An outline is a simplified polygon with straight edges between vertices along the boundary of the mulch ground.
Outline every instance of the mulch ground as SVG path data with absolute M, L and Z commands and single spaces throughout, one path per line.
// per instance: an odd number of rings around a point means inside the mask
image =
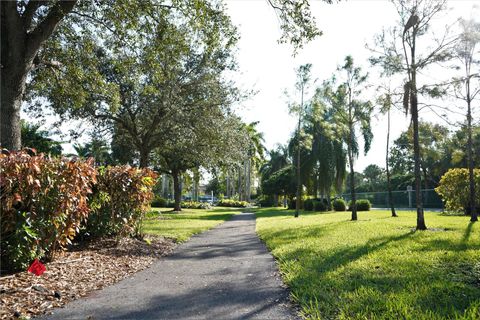
M 97 240 L 88 244 L 73 248 L 58 255 L 54 261 L 46 264 L 47 271 L 39 277 L 25 271 L 11 275 L 0 277 L 0 319 L 14 319 L 22 318 L 27 319 L 47 312 L 52 308 L 62 306 L 68 302 L 79 298 L 89 293 L 119 281 L 132 274 L 149 267 L 155 260 L 172 252 L 175 244 L 172 240 L 159 237 L 149 239 L 150 243 L 136 239 L 126 238 L 118 240 L 110 239 Z

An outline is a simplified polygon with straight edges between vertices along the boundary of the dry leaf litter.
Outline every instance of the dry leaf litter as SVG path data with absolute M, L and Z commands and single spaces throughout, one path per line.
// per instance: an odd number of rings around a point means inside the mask
M 0 319 L 16 319 L 21 318 L 26 319 L 46 313 L 53 308 L 62 306 L 68 302 L 84 296 L 93 291 L 115 283 L 134 273 L 149 267 L 155 260 L 172 252 L 176 244 L 170 239 L 155 237 L 145 241 L 129 238 L 117 240 L 113 239 L 104 239 L 60 253 L 56 256 L 54 261 L 46 264 L 47 271 L 39 277 L 25 271 L 10 275 L 0 277 Z

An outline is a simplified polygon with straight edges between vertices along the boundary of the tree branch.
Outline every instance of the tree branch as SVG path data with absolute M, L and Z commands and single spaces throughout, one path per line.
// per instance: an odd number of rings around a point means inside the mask
M 37 25 L 33 31 L 27 34 L 27 38 L 26 59 L 28 61 L 34 58 L 37 52 L 41 45 L 53 32 L 59 23 L 67 14 L 71 12 L 78 0 L 61 0 L 56 3 L 50 10 L 46 17 Z

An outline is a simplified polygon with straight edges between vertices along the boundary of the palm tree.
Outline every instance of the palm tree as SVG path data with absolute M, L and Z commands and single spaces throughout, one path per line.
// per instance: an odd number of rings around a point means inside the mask
M 288 150 L 285 146 L 279 145 L 277 148 L 268 152 L 269 160 L 262 165 L 259 170 L 262 180 L 266 180 L 270 177 L 275 173 L 289 165 Z M 278 194 L 274 196 L 274 201 L 275 205 L 278 203 Z
M 365 85 L 368 75 L 361 73 L 361 68 L 354 66 L 353 58 L 350 56 L 345 57 L 345 64 L 338 69 L 339 72 L 344 73 L 344 81 L 333 91 L 332 86 L 335 82 L 334 78 L 330 83 L 326 83 L 325 94 L 329 99 L 332 105 L 334 112 L 332 119 L 335 124 L 338 134 L 342 139 L 347 148 L 348 161 L 350 169 L 350 180 L 352 220 L 357 220 L 354 168 L 354 160 L 359 156 L 359 149 L 357 133 L 359 129 L 363 136 L 365 155 L 369 150 L 373 135 L 371 131 L 370 119 L 373 108 L 372 104 L 367 101 L 362 101 L 358 99 L 361 92 Z
M 250 201 L 251 193 L 251 188 L 252 166 L 256 173 L 262 164 L 265 160 L 265 153 L 266 149 L 264 145 L 264 137 L 263 133 L 258 131 L 256 127 L 260 122 L 256 121 L 250 123 L 245 126 L 246 131 L 250 141 L 250 147 L 248 153 L 248 158 L 244 163 L 246 174 L 245 185 L 246 201 Z
M 96 165 L 104 165 L 112 163 L 108 145 L 106 141 L 100 138 L 95 135 L 91 136 L 91 140 L 83 145 L 79 144 L 74 144 L 73 146 L 78 156 L 82 158 L 86 158 L 93 157 L 95 160 Z

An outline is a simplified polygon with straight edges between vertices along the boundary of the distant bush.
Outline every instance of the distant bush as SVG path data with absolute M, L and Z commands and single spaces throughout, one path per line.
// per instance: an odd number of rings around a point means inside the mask
M 357 211 L 370 211 L 371 207 L 371 204 L 369 200 L 365 199 L 358 199 L 360 200 L 356 200 L 356 205 Z M 349 207 L 349 211 L 352 211 L 352 201 L 350 201 L 348 207 Z
M 332 204 L 333 204 L 333 209 L 336 211 L 346 211 L 346 204 L 344 200 L 342 199 L 335 199 Z
M 469 209 L 469 178 L 468 169 L 464 168 L 449 169 L 442 177 L 438 187 L 434 189 L 442 198 L 445 204 L 446 210 L 457 211 L 463 211 L 467 214 L 470 214 Z M 476 206 L 480 208 L 480 169 L 474 169 L 476 197 Z
M 314 210 L 317 211 L 323 212 L 328 211 L 330 211 L 330 209 L 326 200 L 327 199 L 321 199 L 323 200 L 318 200 L 314 202 Z
M 219 206 L 228 207 L 239 207 L 243 208 L 248 207 L 249 203 L 245 201 L 234 200 L 228 199 L 223 199 L 219 201 L 217 205 Z
M 256 203 L 261 207 L 274 207 L 275 205 L 273 196 L 268 196 L 262 195 L 256 199 Z
M 316 200 L 312 199 L 306 199 L 304 202 L 304 206 L 303 206 L 305 211 L 313 211 L 314 209 L 315 204 Z
M 86 161 L 47 157 L 42 154 L 38 155 L 32 148 L 16 152 L 9 152 L 3 149 L 0 155 L 0 196 L 1 204 L 0 211 L 1 231 L 0 239 L 2 269 L 13 270 L 24 269 L 35 258 L 44 258 L 50 261 L 56 250 L 67 246 L 79 231 L 81 222 L 87 218 L 90 212 L 87 202 L 87 196 L 92 193 L 92 186 L 96 181 L 97 176 L 92 159 Z
M 169 203 L 170 202 L 166 199 L 160 196 L 156 195 L 153 199 L 151 203 L 151 207 L 159 208 L 163 208 L 168 207 Z
M 84 232 L 87 234 L 96 236 L 113 235 L 135 235 L 140 232 L 139 228 L 145 213 L 149 208 L 153 195 L 152 189 L 156 182 L 157 174 L 149 169 L 143 169 L 133 168 L 129 166 L 118 166 L 112 167 L 100 167 L 98 170 L 98 183 L 95 188 L 95 192 L 91 201 L 90 206 L 92 210 L 91 216 L 87 221 Z
M 207 202 L 188 201 L 183 201 L 181 202 L 181 206 L 182 208 L 191 209 L 210 209 L 211 207 L 211 205 Z

